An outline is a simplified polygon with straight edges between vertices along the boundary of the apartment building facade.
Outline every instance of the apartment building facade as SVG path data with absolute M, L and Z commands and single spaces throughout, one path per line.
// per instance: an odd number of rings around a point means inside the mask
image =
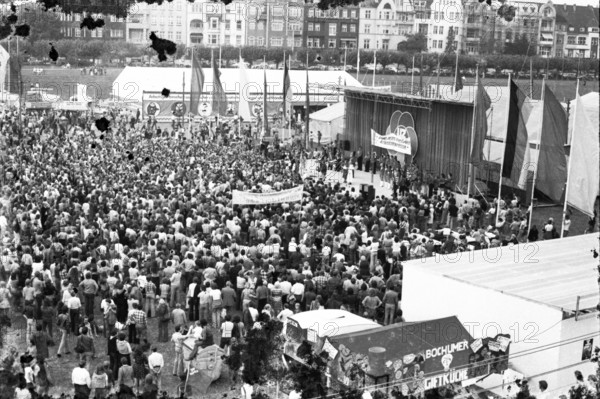
M 195 45 L 202 45 L 211 47 L 228 46 L 243 46 L 245 43 L 245 34 L 247 27 L 247 2 L 235 1 L 227 5 L 219 2 L 205 1 L 195 1 L 197 2 L 187 4 L 187 26 L 188 34 L 186 38 L 186 45 L 190 46 Z
M 302 0 L 293 0 L 287 1 L 277 0 L 273 1 L 263 0 L 259 0 L 248 4 L 245 15 L 247 24 L 245 44 L 250 46 L 283 47 L 292 49 L 295 48 L 303 47 L 303 29 L 305 13 L 305 8 Z
M 356 6 L 348 6 L 326 10 L 321 10 L 317 7 L 318 1 L 306 3 L 304 7 L 305 16 L 304 21 L 302 42 L 304 47 L 313 48 L 338 48 L 342 49 L 346 48 L 350 49 L 357 48 L 359 41 L 359 29 L 360 7 Z
M 187 6 L 188 2 L 185 0 L 174 0 L 171 2 L 166 2 L 161 5 L 142 3 L 136 3 L 132 8 L 126 22 L 126 34 L 124 38 L 128 41 L 136 43 L 148 43 L 150 32 L 156 32 L 157 36 L 163 38 L 179 43 L 185 43 L 187 31 Z
M 60 23 L 60 30 L 64 37 L 70 39 L 93 40 L 124 40 L 126 32 L 126 21 L 121 18 L 117 18 L 113 15 L 109 16 L 101 14 L 92 14 L 93 19 L 104 19 L 105 23 L 104 27 L 91 30 L 80 27 L 81 21 L 85 16 L 81 14 L 71 14 L 59 13 Z
M 406 35 L 412 33 L 413 29 L 415 12 L 411 1 L 407 0 L 368 0 L 360 4 L 359 25 L 359 47 L 363 49 L 371 49 L 396 50 L 400 42 L 406 40 Z

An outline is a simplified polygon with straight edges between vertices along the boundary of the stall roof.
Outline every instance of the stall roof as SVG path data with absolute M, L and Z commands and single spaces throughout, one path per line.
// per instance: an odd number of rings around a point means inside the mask
M 470 254 L 465 252 L 457 261 L 456 257 L 433 257 L 405 262 L 405 268 L 416 267 L 428 273 L 436 274 L 451 279 L 496 291 L 567 312 L 575 312 L 577 308 L 577 298 L 580 297 L 579 309 L 593 309 L 598 303 L 597 260 L 592 257 L 591 249 L 598 248 L 600 236 L 596 233 L 518 245 L 511 249 L 504 247 L 493 249 L 474 251 Z
M 325 337 L 343 334 L 380 327 L 381 326 L 377 323 L 344 310 L 336 309 L 325 309 L 298 313 L 288 318 L 298 323 L 299 327 L 304 330 L 310 328 L 316 330 L 318 336 Z
M 339 102 L 332 105 L 310 114 L 310 119 L 319 121 L 328 122 L 344 117 L 345 111 L 345 102 Z
M 183 78 L 186 93 L 190 92 L 191 84 L 192 68 L 150 67 L 132 67 L 128 66 L 118 75 L 113 84 L 115 97 L 131 100 L 136 99 L 141 101 L 143 92 L 161 92 L 163 88 L 167 88 L 174 92 L 182 91 Z M 336 90 L 339 85 L 354 86 L 362 86 L 352 75 L 344 71 L 312 71 L 308 72 L 309 88 L 312 93 L 321 93 Z M 226 92 L 239 92 L 240 70 L 236 68 L 222 68 L 220 78 Z M 303 95 L 306 89 L 307 72 L 303 70 L 290 70 L 289 72 L 293 95 Z M 263 92 L 264 71 L 260 69 L 247 69 L 246 73 L 249 86 L 248 92 Z M 269 92 L 281 93 L 283 89 L 283 70 L 268 70 L 266 75 Z M 205 78 L 204 91 L 212 91 L 213 77 L 212 68 L 202 68 Z

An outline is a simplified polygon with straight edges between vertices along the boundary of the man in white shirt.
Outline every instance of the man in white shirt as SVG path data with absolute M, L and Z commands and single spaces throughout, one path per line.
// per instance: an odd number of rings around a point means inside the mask
M 548 399 L 550 398 L 547 392 L 548 384 L 545 380 L 542 380 L 538 382 L 538 384 L 540 392 L 534 396 L 538 399 Z
M 79 393 L 83 397 L 89 397 L 90 393 L 90 389 L 91 379 L 89 372 L 85 367 L 87 363 L 83 360 L 79 362 L 79 366 L 73 369 L 72 374 L 72 383 L 74 387 L 75 393 L 74 397 L 77 397 Z
M 161 378 L 162 370 L 164 366 L 164 360 L 163 355 L 157 352 L 157 348 L 153 346 L 152 353 L 148 357 L 148 364 L 150 372 L 154 377 L 159 391 L 161 390 Z

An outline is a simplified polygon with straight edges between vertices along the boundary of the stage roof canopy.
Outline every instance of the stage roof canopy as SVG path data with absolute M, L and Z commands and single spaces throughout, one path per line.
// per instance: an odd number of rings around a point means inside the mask
M 463 253 L 457 261 L 457 255 L 426 258 L 407 262 L 405 268 L 415 267 L 429 273 L 524 299 L 567 312 L 574 312 L 577 308 L 577 298 L 580 297 L 579 309 L 595 308 L 599 299 L 598 295 L 597 270 L 598 260 L 593 258 L 591 250 L 598 247 L 599 235 L 596 233 L 559 239 L 548 240 L 527 244 L 520 244 L 511 249 L 505 247 L 474 251 L 470 253 Z
M 165 87 L 173 92 L 181 92 L 183 87 L 186 93 L 190 92 L 192 68 L 146 67 L 126 67 L 117 77 L 113 84 L 113 94 L 115 98 L 141 101 L 143 92 L 161 92 Z M 353 86 L 358 87 L 362 85 L 353 76 L 344 71 L 308 71 L 309 87 L 311 93 L 332 91 L 340 86 Z M 240 70 L 236 68 L 222 68 L 220 79 L 226 93 L 239 93 Z M 246 69 L 247 80 L 251 86 L 248 91 L 262 93 L 264 85 L 264 73 L 262 69 Z M 290 78 L 293 93 L 303 95 L 306 89 L 306 78 L 307 72 L 303 70 L 289 70 Z M 283 90 L 283 70 L 267 70 L 267 85 L 270 92 L 281 94 Z M 212 91 L 213 73 L 211 68 L 203 68 L 205 78 L 204 91 Z
M 333 121 L 339 118 L 343 118 L 345 113 L 345 102 L 339 102 L 310 114 L 310 119 L 316 121 L 329 122 Z

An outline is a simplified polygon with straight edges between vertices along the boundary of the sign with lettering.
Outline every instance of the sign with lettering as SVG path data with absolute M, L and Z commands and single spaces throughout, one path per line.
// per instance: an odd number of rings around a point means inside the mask
M 462 369 L 458 370 L 454 370 L 425 379 L 424 384 L 425 390 L 433 389 L 448 385 L 449 384 L 457 383 L 468 379 L 468 373 L 467 369 Z
M 259 205 L 294 202 L 302 200 L 303 192 L 303 184 L 288 190 L 283 190 L 278 192 L 260 193 L 247 192 L 235 190 L 232 193 L 232 200 L 233 204 L 242 205 Z
M 387 149 L 390 156 L 396 156 L 401 154 L 408 155 L 414 158 L 417 152 L 418 142 L 416 132 L 414 128 L 415 124 L 412 116 L 409 112 L 396 111 L 391 115 L 390 123 L 386 131 L 385 135 L 378 134 L 375 130 L 371 129 L 371 145 L 381 148 Z

